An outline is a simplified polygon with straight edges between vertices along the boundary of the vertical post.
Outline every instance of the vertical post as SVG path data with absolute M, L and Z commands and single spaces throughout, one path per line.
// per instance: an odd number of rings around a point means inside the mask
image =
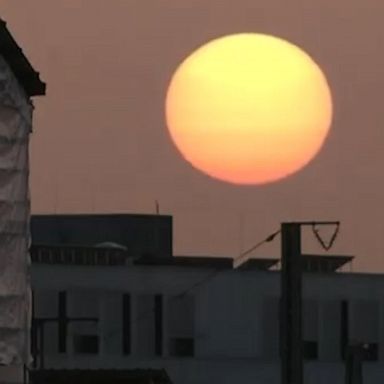
M 281 343 L 280 347 L 281 357 L 281 380 L 282 384 L 303 384 L 303 378 L 302 332 L 302 292 L 301 269 L 301 225 L 298 223 L 282 223 L 281 227 L 282 245 L 281 297 L 280 326 L 281 335 L 280 336 Z

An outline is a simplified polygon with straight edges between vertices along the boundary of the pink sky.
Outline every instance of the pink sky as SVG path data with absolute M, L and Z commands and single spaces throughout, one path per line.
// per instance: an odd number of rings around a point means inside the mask
M 384 11 L 383 0 L 259 0 L 112 0 L 32 0 L 1 0 L 0 14 L 31 61 L 48 85 L 46 97 L 34 99 L 36 106 L 32 144 L 32 195 L 34 212 L 131 212 L 154 213 L 155 200 L 159 200 L 161 212 L 174 215 L 175 253 L 234 256 L 275 230 L 282 220 L 340 219 L 343 224 L 334 252 L 357 255 L 353 270 L 384 272 L 383 241 L 383 213 L 384 115 L 383 111 L 384 67 L 382 15 Z M 331 133 L 320 155 L 303 171 L 285 180 L 268 186 L 238 187 L 213 180 L 195 170 L 181 158 L 168 137 L 164 121 L 164 96 L 172 72 L 183 58 L 201 44 L 213 38 L 235 32 L 259 32 L 277 35 L 301 46 L 319 63 L 327 75 L 332 88 L 335 105 L 335 115 Z M 273 244 L 260 249 L 255 255 L 279 256 L 279 239 Z M 305 240 L 305 251 L 319 252 L 309 233 Z

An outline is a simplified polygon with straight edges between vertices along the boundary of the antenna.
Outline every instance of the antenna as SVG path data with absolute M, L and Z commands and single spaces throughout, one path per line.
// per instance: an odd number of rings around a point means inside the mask
M 58 210 L 59 188 L 58 183 L 59 185 L 58 178 L 58 172 L 56 172 L 56 175 L 54 185 L 54 199 L 53 204 L 54 204 L 53 208 L 53 212 L 56 216 Z
M 238 254 L 241 255 L 244 251 L 244 231 L 245 227 L 244 220 L 244 216 L 243 212 L 240 212 L 239 215 L 239 231 L 238 244 L 239 250 Z
M 96 209 L 96 203 L 97 183 L 94 183 L 94 181 L 93 172 L 92 172 L 91 176 L 90 185 L 90 189 L 91 197 L 90 195 L 91 205 L 91 213 L 94 214 Z
M 288 384 L 294 383 L 299 384 L 304 384 L 303 374 L 304 366 L 303 362 L 302 325 L 302 272 L 301 229 L 304 225 L 312 227 L 314 235 L 325 250 L 329 250 L 332 246 L 338 234 L 340 223 L 337 221 L 314 221 L 312 222 L 299 222 L 281 223 L 281 275 L 280 326 L 280 341 L 282 355 L 281 364 L 281 384 Z M 319 226 L 332 226 L 336 229 L 327 243 L 321 237 L 317 229 Z

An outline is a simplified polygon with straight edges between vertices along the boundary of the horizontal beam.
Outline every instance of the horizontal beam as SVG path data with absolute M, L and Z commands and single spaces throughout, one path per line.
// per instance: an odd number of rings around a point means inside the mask
M 322 225 L 340 225 L 340 221 L 304 221 L 300 222 L 287 222 L 282 224 L 296 224 L 301 226 L 305 226 Z

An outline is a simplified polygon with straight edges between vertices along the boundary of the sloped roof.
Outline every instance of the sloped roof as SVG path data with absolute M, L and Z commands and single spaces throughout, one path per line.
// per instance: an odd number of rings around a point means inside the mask
M 304 272 L 335 272 L 347 264 L 353 261 L 354 257 L 346 255 L 320 255 L 306 254 L 301 256 L 302 262 L 302 268 Z
M 46 88 L 46 84 L 40 80 L 39 73 L 34 70 L 34 69 L 24 54 L 22 50 L 18 45 L 7 28 L 5 22 L 0 18 L 0 54 L 8 64 L 17 79 L 29 97 L 33 96 L 44 95 Z
M 251 258 L 242 264 L 237 268 L 240 270 L 262 270 L 266 271 L 271 269 L 273 267 L 277 266 L 277 265 L 280 261 L 279 259 L 273 258 Z

